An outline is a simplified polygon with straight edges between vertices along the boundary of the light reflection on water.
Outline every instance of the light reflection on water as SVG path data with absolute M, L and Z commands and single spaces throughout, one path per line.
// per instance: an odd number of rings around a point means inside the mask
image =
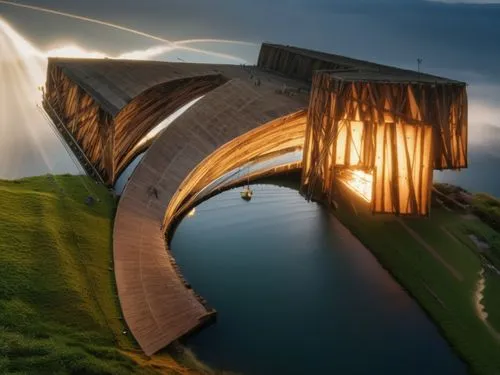
M 201 358 L 215 367 L 252 374 L 465 374 L 464 367 L 417 305 L 376 261 L 372 255 L 332 216 L 318 205 L 306 202 L 295 190 L 271 185 L 253 185 L 254 196 L 249 203 L 239 197 L 239 189 L 227 191 L 199 205 L 194 216 L 184 219 L 175 232 L 171 247 L 184 275 L 193 286 L 218 312 L 217 323 L 186 341 Z

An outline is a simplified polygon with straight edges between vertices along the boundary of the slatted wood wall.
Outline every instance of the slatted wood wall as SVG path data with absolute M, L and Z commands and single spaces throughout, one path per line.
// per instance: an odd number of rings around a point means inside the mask
M 344 167 L 362 169 L 373 173 L 373 187 L 372 212 L 408 215 L 428 215 L 433 169 L 458 169 L 467 167 L 467 97 L 464 85 L 363 81 L 346 81 L 327 72 L 318 72 L 314 76 L 308 116 L 303 161 L 302 189 L 308 196 L 333 200 L 335 192 L 335 170 Z
M 175 80 L 165 84 L 161 84 L 147 90 L 133 100 L 119 112 L 114 121 L 115 127 L 115 139 L 113 153 L 113 159 L 115 163 L 114 180 L 138 154 L 138 150 L 134 150 L 135 145 L 153 128 L 168 116 L 192 100 L 203 95 L 226 82 L 226 78 L 219 74 L 213 74 L 204 76 L 190 77 Z
M 103 110 L 97 102 L 83 89 L 67 76 L 60 67 L 53 65 L 48 72 L 48 77 L 44 105 L 48 113 L 56 124 L 64 127 L 70 132 L 104 181 L 108 181 L 111 176 L 113 163 L 111 155 L 113 140 L 113 120 L 111 115 Z
M 175 79 L 152 87 L 144 91 L 123 107 L 116 115 L 106 112 L 101 105 L 76 82 L 66 75 L 63 69 L 53 63 L 49 68 L 45 100 L 45 106 L 48 114 L 52 117 L 53 121 L 63 126 L 70 132 L 105 183 L 112 186 L 119 175 L 141 150 L 135 147 L 142 138 L 165 118 L 190 101 L 202 95 L 227 82 L 227 78 L 218 73 Z
M 260 51 L 257 65 L 261 68 L 278 72 L 292 78 L 308 81 L 311 81 L 313 72 L 317 70 L 336 69 L 347 69 L 349 66 L 317 58 L 311 56 L 304 52 L 300 53 L 278 46 L 267 44 L 263 44 Z

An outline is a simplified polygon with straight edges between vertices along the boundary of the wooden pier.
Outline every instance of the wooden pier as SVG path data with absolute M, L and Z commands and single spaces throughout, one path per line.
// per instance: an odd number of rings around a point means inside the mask
M 282 84 L 277 78 L 270 82 L 266 80 L 257 89 L 248 78 L 232 80 L 210 92 L 193 107 L 168 127 L 153 144 L 131 177 L 121 197 L 116 214 L 113 238 L 115 272 L 121 305 L 126 320 L 134 336 L 146 354 L 152 354 L 204 323 L 211 313 L 200 301 L 193 290 L 186 287 L 171 260 L 164 233 L 166 229 L 184 207 L 185 193 L 190 196 L 207 181 L 215 179 L 234 167 L 243 165 L 254 158 L 270 152 L 288 151 L 292 147 L 301 147 L 305 129 L 305 112 L 300 112 L 307 104 L 307 95 L 292 97 L 275 93 Z M 232 152 L 239 148 L 241 152 L 235 154 L 223 164 L 215 162 L 201 163 L 208 157 L 218 155 L 217 160 L 222 161 L 221 146 L 229 144 Z M 277 130 L 289 120 L 291 141 L 283 142 L 284 133 Z M 238 138 L 250 131 L 258 132 L 262 136 Z M 196 173 L 192 173 L 198 165 L 203 165 Z M 158 194 L 151 194 L 151 186 Z M 252 149 L 257 150 L 249 153 L 243 151 Z M 283 119 L 273 123 L 276 117 Z M 171 214 L 165 216 L 166 209 Z

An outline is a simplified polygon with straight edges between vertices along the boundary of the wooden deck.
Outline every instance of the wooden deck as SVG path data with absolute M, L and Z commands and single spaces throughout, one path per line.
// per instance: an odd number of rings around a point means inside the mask
M 307 107 L 307 94 L 288 96 L 276 92 L 284 83 L 278 78 L 262 80 L 259 87 L 247 78 L 231 80 L 212 91 L 167 128 L 153 144 L 131 177 L 121 197 L 116 214 L 113 237 L 115 272 L 119 296 L 125 319 L 132 333 L 145 353 L 151 355 L 201 324 L 209 313 L 196 297 L 193 291 L 185 287 L 172 264 L 163 233 L 162 226 L 166 209 L 178 191 L 179 187 L 197 165 L 224 144 L 279 117 Z M 276 148 L 276 143 L 270 143 L 268 148 Z M 240 162 L 244 164 L 248 161 L 242 158 Z M 306 127 L 300 125 L 302 133 Z

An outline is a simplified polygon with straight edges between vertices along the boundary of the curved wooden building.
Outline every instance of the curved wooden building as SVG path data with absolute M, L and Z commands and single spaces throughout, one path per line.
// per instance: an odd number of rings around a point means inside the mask
M 129 180 L 118 204 L 113 233 L 114 266 L 119 297 L 125 319 L 132 333 L 146 354 L 152 354 L 205 322 L 213 312 L 182 278 L 168 250 L 171 225 L 206 194 L 206 187 L 242 166 L 292 151 L 304 150 L 303 162 L 277 168 L 302 167 L 304 193 L 333 199 L 335 181 L 352 184 L 359 172 L 372 178 L 363 184 L 374 211 L 427 215 L 425 196 L 430 192 L 432 168 L 459 168 L 466 166 L 466 100 L 464 84 L 435 77 L 417 73 L 333 55 L 285 46 L 263 44 L 257 66 L 218 65 L 138 61 L 49 59 L 44 107 L 89 174 L 111 187 L 121 172 L 144 147 L 141 141 L 162 120 L 193 99 L 202 98 L 157 135 Z M 318 69 L 327 69 L 335 71 L 314 73 Z

